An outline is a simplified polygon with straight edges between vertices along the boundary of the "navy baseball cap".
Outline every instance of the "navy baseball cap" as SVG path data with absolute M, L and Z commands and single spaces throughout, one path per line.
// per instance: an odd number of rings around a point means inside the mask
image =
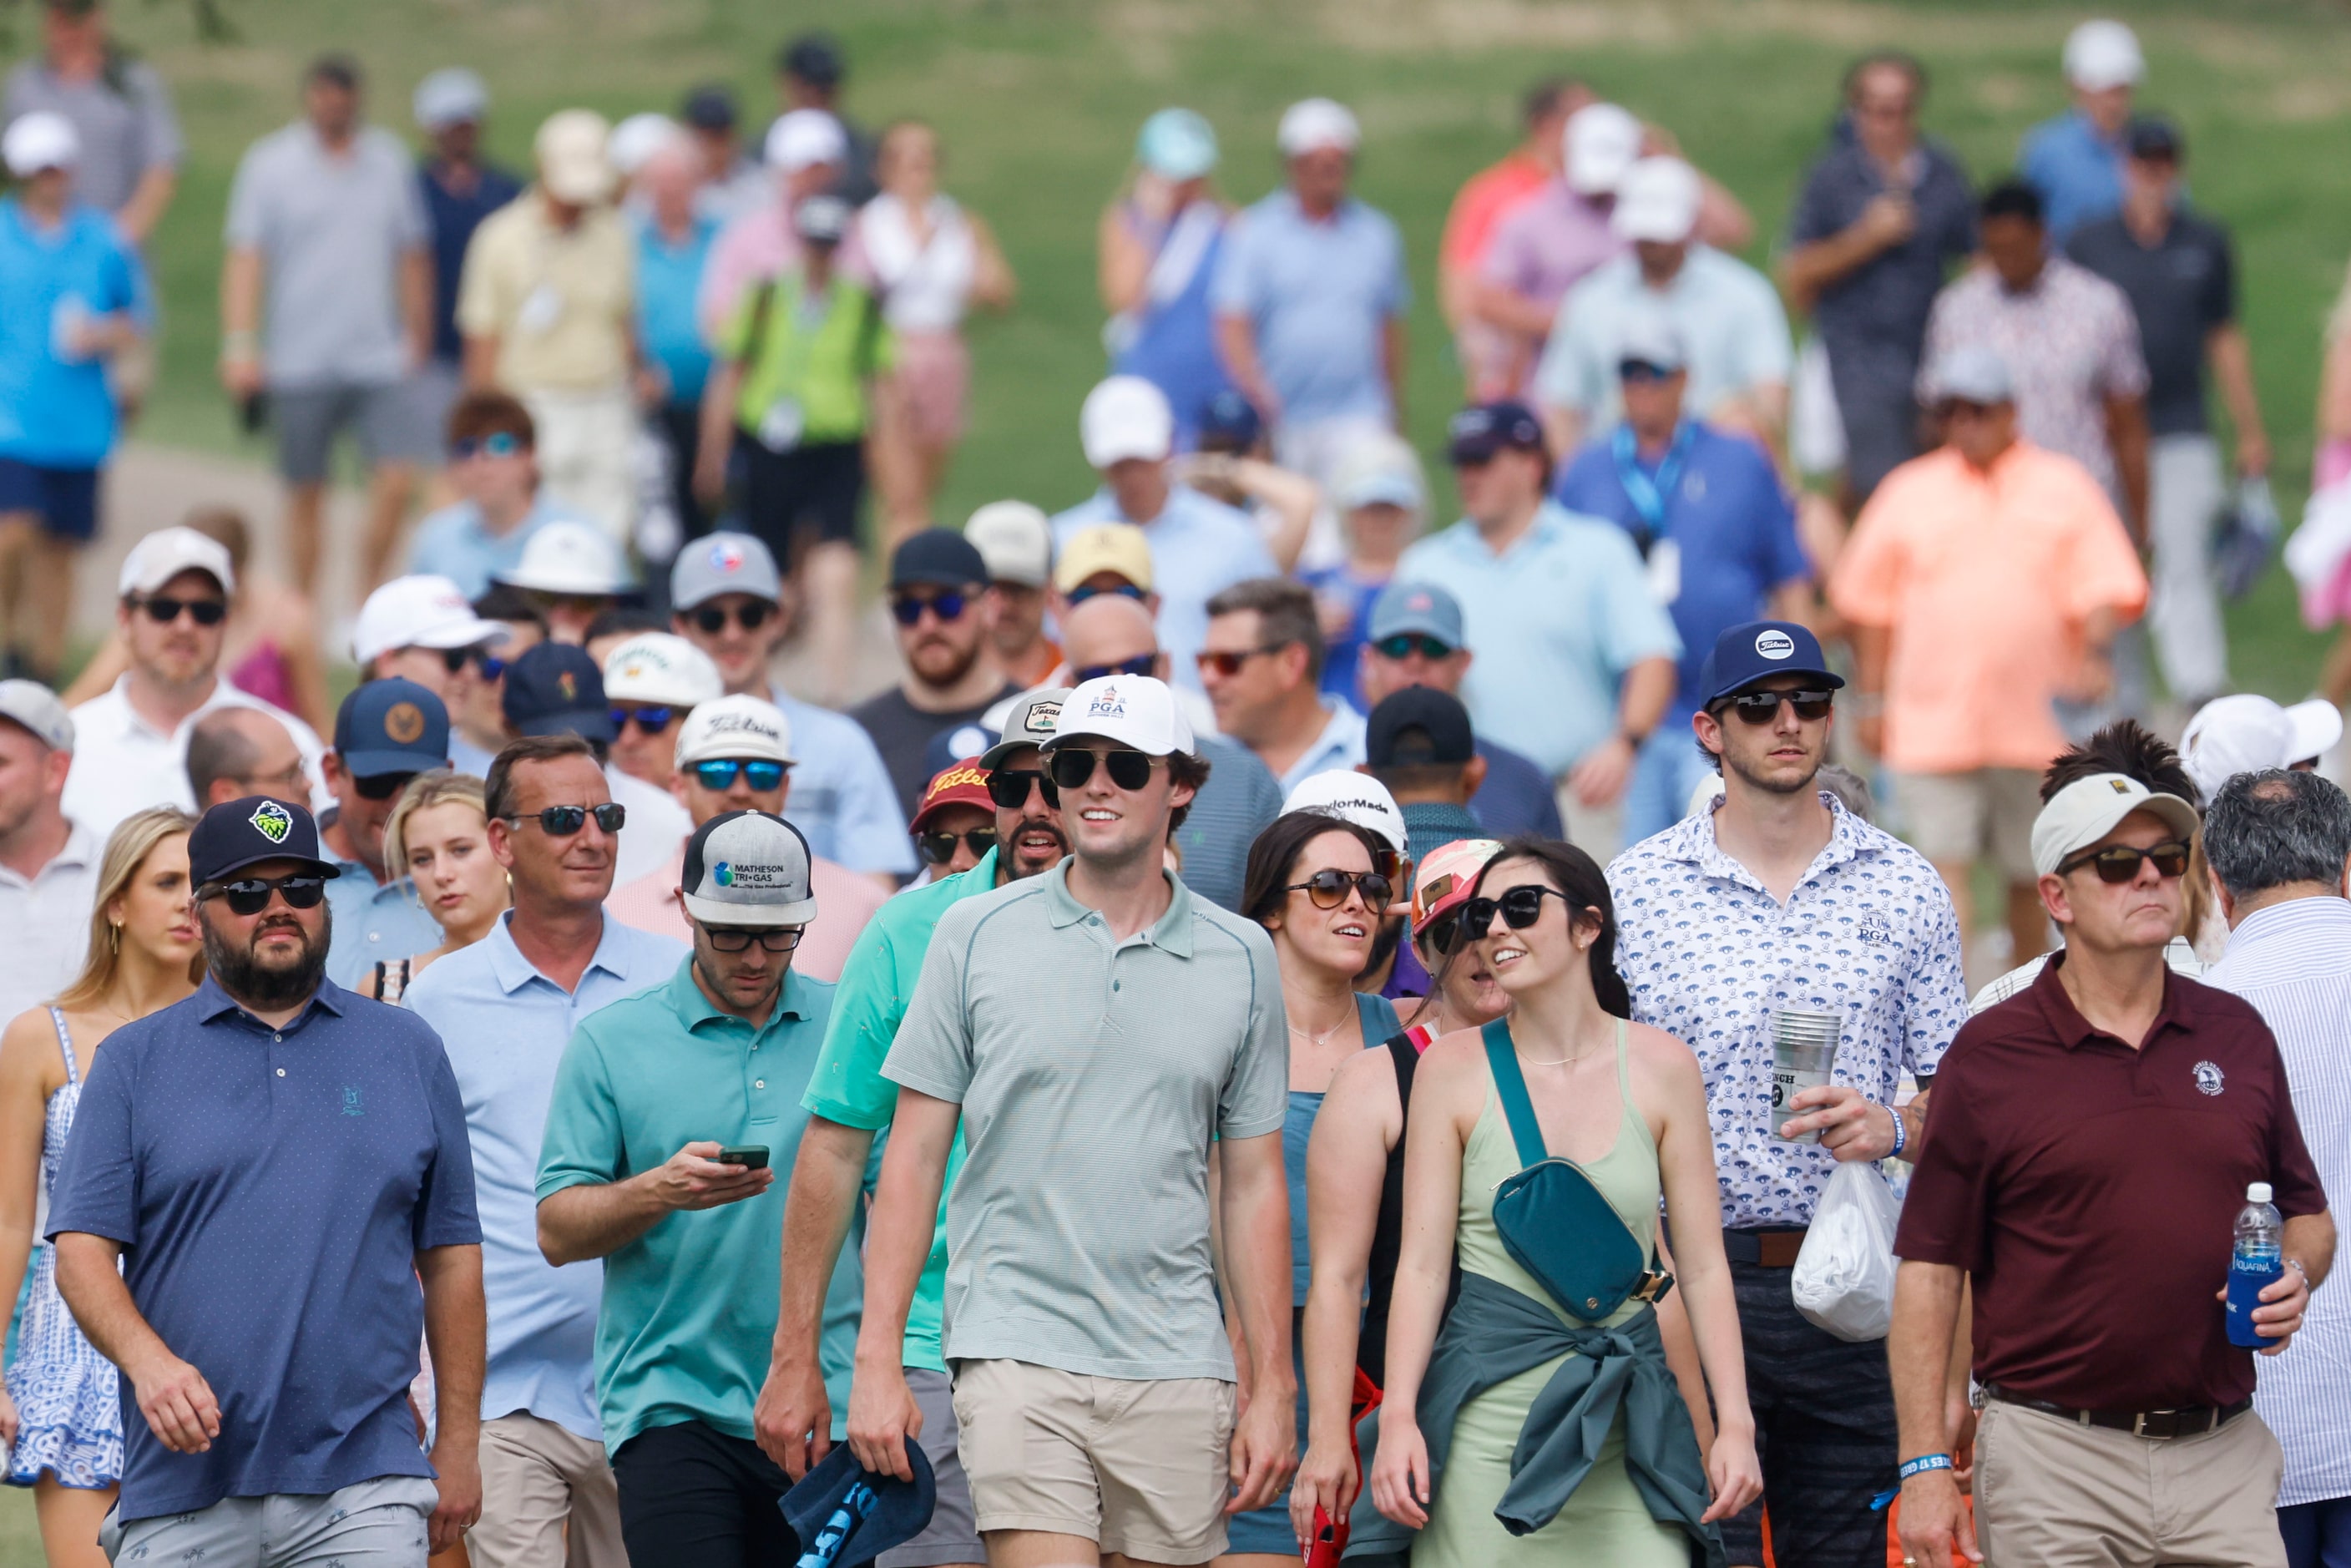
M 1776 675 L 1799 674 L 1815 677 L 1831 689 L 1841 688 L 1846 682 L 1829 668 L 1818 639 L 1806 628 L 1793 622 L 1759 621 L 1731 626 L 1719 634 L 1700 670 L 1701 706 L 1710 706 L 1761 680 Z
M 449 766 L 450 719 L 444 702 L 427 687 L 404 678 L 393 677 L 367 682 L 355 688 L 340 706 L 334 729 L 334 749 L 346 771 L 358 778 L 415 773 Z
M 987 585 L 991 576 L 978 549 L 956 530 L 934 527 L 911 535 L 899 545 L 892 557 L 888 582 L 891 591 L 916 585 L 953 589 Z
M 1512 449 L 1547 455 L 1547 444 L 1541 423 L 1525 403 L 1505 399 L 1469 407 L 1454 415 L 1448 426 L 1448 458 L 1455 465 L 1487 462 L 1499 452 Z
M 1477 755 L 1473 729 L 1467 709 L 1458 697 L 1432 687 L 1412 686 L 1392 693 L 1373 708 L 1366 724 L 1366 762 L 1373 768 L 1464 765 Z
M 1428 584 L 1393 581 L 1377 595 L 1367 617 L 1366 638 L 1374 643 L 1402 633 L 1429 636 L 1456 650 L 1465 645 L 1464 616 L 1458 602 L 1447 590 Z
M 935 1480 L 929 1459 L 911 1438 L 903 1445 L 914 1478 L 910 1481 L 862 1468 L 848 1443 L 839 1444 L 778 1500 L 778 1507 L 798 1542 L 798 1560 L 842 1564 L 862 1564 L 908 1542 L 926 1529 L 936 1504 Z
M 340 868 L 322 855 L 315 819 L 304 804 L 266 796 L 251 796 L 214 806 L 204 812 L 191 833 L 188 844 L 191 883 L 198 887 L 225 880 L 247 866 L 275 860 L 295 860 L 326 879 L 340 876 Z
M 502 695 L 503 714 L 517 734 L 527 737 L 570 733 L 608 746 L 616 737 L 599 668 L 581 646 L 549 642 L 537 644 L 507 666 Z
M 1246 452 L 1254 447 L 1264 431 L 1261 416 L 1247 397 L 1236 391 L 1228 390 L 1217 392 L 1207 404 L 1199 420 L 1198 443 L 1205 451 Z

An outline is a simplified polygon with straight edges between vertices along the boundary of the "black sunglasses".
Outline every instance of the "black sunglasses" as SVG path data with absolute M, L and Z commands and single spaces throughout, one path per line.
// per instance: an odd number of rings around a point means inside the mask
M 990 772 L 987 787 L 991 800 L 999 809 L 1008 810 L 1019 810 L 1027 804 L 1032 787 L 1041 792 L 1047 810 L 1060 810 L 1059 791 L 1043 769 L 997 769 Z
M 1423 657 L 1431 660 L 1440 660 L 1449 657 L 1456 650 L 1449 644 L 1436 637 L 1424 633 L 1400 633 L 1378 640 L 1374 646 L 1382 656 L 1400 662 L 1416 653 Z
M 1388 876 L 1378 871 L 1353 872 L 1324 867 L 1298 883 L 1287 884 L 1282 891 L 1306 891 L 1316 908 L 1330 910 L 1339 908 L 1346 902 L 1350 890 L 1359 890 L 1366 908 L 1375 915 L 1384 912 L 1393 895 L 1395 884 Z
M 377 801 L 390 799 L 404 788 L 417 774 L 413 771 L 352 777 L 352 783 L 356 793 L 364 800 Z
M 667 727 L 676 716 L 676 709 L 667 706 L 644 706 L 632 710 L 616 706 L 611 708 L 609 716 L 617 732 L 624 731 L 631 723 L 634 723 L 642 734 L 653 737 Z
M 1118 789 L 1130 792 L 1142 789 L 1148 782 L 1154 764 L 1161 759 L 1134 749 L 1115 749 L 1101 755 L 1084 748 L 1057 748 L 1047 755 L 1047 771 L 1052 784 L 1061 790 L 1074 790 L 1083 788 L 1094 774 L 1097 759 L 1106 767 L 1110 781 Z
M 899 625 L 909 629 L 917 625 L 925 611 L 931 612 L 943 622 L 951 622 L 961 618 L 971 601 L 970 597 L 960 591 L 946 591 L 928 598 L 908 594 L 893 596 L 891 601 L 891 612 Z
M 486 453 L 495 456 L 510 456 L 522 450 L 521 439 L 513 432 L 498 431 L 478 437 L 462 438 L 450 442 L 449 449 L 454 461 L 465 461 L 478 454 Z
M 2085 866 L 2094 868 L 2100 881 L 2112 884 L 2126 883 L 2137 879 L 2142 861 L 2152 862 L 2159 876 L 2169 880 L 2183 876 L 2190 861 L 2190 846 L 2184 841 L 2170 841 L 2143 849 L 2124 845 L 2110 845 L 2071 859 L 2057 867 L 2061 876 Z
M 325 879 L 310 872 L 273 878 L 246 878 L 211 886 L 198 893 L 200 900 L 217 898 L 225 902 L 232 914 L 245 918 L 259 915 L 268 906 L 273 892 L 282 896 L 288 908 L 305 910 L 317 907 L 325 897 Z
M 1731 697 L 1719 706 L 1732 710 L 1747 724 L 1760 726 L 1774 722 L 1783 700 L 1792 706 L 1799 719 L 1813 723 L 1827 717 L 1833 709 L 1834 692 L 1824 689 L 1800 689 L 1790 691 L 1761 691 L 1742 693 Z
M 1153 675 L 1158 655 L 1155 652 L 1137 655 L 1123 662 L 1081 666 L 1073 671 L 1073 684 L 1115 675 L 1136 677 L 1148 677 Z
M 209 627 L 220 624 L 228 613 L 225 599 L 204 598 L 186 600 L 166 595 L 151 595 L 133 602 L 151 619 L 160 624 L 171 624 L 184 612 L 200 626 Z
M 786 764 L 770 759 L 714 758 L 693 764 L 691 769 L 701 787 L 716 791 L 723 791 L 732 788 L 738 775 L 744 778 L 755 792 L 768 792 L 780 787 L 786 771 Z
M 1132 583 L 1122 582 L 1113 585 L 1099 586 L 1081 585 L 1070 591 L 1066 596 L 1070 603 L 1073 607 L 1101 594 L 1110 594 L 1127 597 L 1139 602 L 1146 599 L 1147 595 L 1144 590 Z
M 997 847 L 998 841 L 997 831 L 992 825 L 972 829 L 961 834 L 944 831 L 926 831 L 916 835 L 917 848 L 925 862 L 934 865 L 944 865 L 952 861 L 958 842 L 967 844 L 976 857 L 983 856 Z
M 736 605 L 731 613 L 737 625 L 747 632 L 758 630 L 775 610 L 775 606 L 765 601 L 754 600 Z M 730 617 L 729 609 L 717 605 L 704 605 L 693 612 L 693 623 L 706 635 L 716 635 L 724 631 Z
M 506 820 L 514 824 L 534 819 L 544 832 L 552 837 L 569 837 L 581 831 L 590 817 L 593 817 L 600 829 L 608 834 L 620 832 L 626 821 L 626 808 L 619 803 L 609 802 L 592 808 L 578 805 L 550 806 L 532 814 L 509 815 Z
M 1523 884 L 1509 889 L 1497 898 L 1479 897 L 1464 902 L 1448 920 L 1430 927 L 1430 939 L 1441 954 L 1448 954 L 1466 938 L 1473 941 L 1488 933 L 1498 911 L 1510 929 L 1526 929 L 1539 920 L 1543 895 L 1557 897 L 1573 913 L 1575 905 L 1563 893 L 1541 884 Z
M 705 925 L 701 927 L 715 952 L 732 954 L 747 952 L 754 941 L 768 953 L 791 953 L 799 944 L 804 929 L 799 925 L 757 928 Z

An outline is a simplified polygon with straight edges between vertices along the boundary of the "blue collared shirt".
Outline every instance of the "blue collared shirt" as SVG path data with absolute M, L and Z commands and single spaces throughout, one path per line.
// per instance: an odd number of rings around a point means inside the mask
M 1631 993 L 1634 1019 L 1673 1033 L 1698 1055 L 1707 1091 L 1726 1227 L 1806 1226 L 1835 1162 L 1827 1150 L 1773 1138 L 1785 1115 L 1772 1110 L 1771 1016 L 1776 1009 L 1838 1013 L 1844 1019 L 1832 1080 L 1890 1106 L 1905 1071 L 1929 1076 L 1969 1012 L 1957 920 L 1945 883 L 1917 852 L 1850 813 L 1823 790 L 1834 821 L 1831 837 L 1783 904 L 1718 844 L 1713 812 L 1698 812 L 1621 853 L 1606 871 L 1619 921 L 1616 962 Z
M 377 962 L 394 963 L 439 946 L 445 938 L 440 927 L 420 903 L 411 878 L 400 877 L 381 885 L 363 863 L 338 856 L 334 860 L 343 874 L 326 883 L 327 902 L 333 918 L 327 976 L 338 985 L 354 989 L 370 978 Z
M 2043 196 L 2047 242 L 2053 252 L 2061 248 L 2074 230 L 2085 224 L 2114 214 L 2120 209 L 2126 147 L 2121 140 L 2106 140 L 2077 108 L 2032 128 L 2022 140 L 2018 163 L 2019 174 Z
M 767 696 L 787 717 L 795 758 L 784 815 L 805 835 L 812 857 L 832 861 L 855 872 L 912 876 L 917 865 L 895 790 L 877 747 L 863 727 L 842 713 L 807 703 L 772 685 Z
M 1280 401 L 1283 420 L 1301 423 L 1354 414 L 1385 418 L 1392 413 L 1384 345 L 1384 323 L 1407 312 L 1411 298 L 1397 228 L 1385 214 L 1349 196 L 1325 220 L 1309 218 L 1290 188 L 1275 191 L 1239 214 L 1229 227 L 1210 290 L 1215 312 L 1249 318 L 1259 366 Z
M 1615 423 L 1624 415 L 1617 366 L 1627 327 L 1646 319 L 1665 320 L 1677 332 L 1688 358 L 1686 407 L 1692 415 L 1708 418 L 1727 401 L 1790 381 L 1793 354 L 1784 308 L 1771 282 L 1748 264 L 1702 245 L 1692 245 L 1681 267 L 1661 290 L 1649 286 L 1630 254 L 1604 264 L 1574 287 L 1562 302 L 1535 371 L 1533 387 L 1541 402 L 1583 414 L 1587 429 Z
M 570 994 L 539 974 L 514 944 L 508 914 L 480 942 L 439 959 L 409 987 L 403 1003 L 437 1030 L 447 1049 L 472 1140 L 483 1234 L 485 1289 L 488 1305 L 488 1360 L 482 1403 L 485 1420 L 524 1410 L 590 1440 L 601 1440 L 594 1384 L 595 1326 L 602 1281 L 602 1264 L 590 1261 L 556 1269 L 540 1254 L 537 1228 L 537 1176 L 549 1108 L 561 1056 L 580 1022 L 611 1003 L 666 981 L 688 952 L 676 939 L 634 929 L 607 916 L 595 955 Z
M 1546 501 L 1529 529 L 1497 556 L 1475 525 L 1465 520 L 1412 546 L 1401 559 L 1395 580 L 1445 587 L 1463 607 L 1468 645 L 1477 653 L 1459 692 L 1479 734 L 1523 754 L 1555 779 L 1614 732 L 1619 688 L 1625 673 L 1645 658 L 1678 656 L 1683 648 L 1672 622 L 1648 589 L 1640 558 L 1625 530 L 1599 518 L 1579 516 Z
M 421 1250 L 480 1242 L 470 1144 L 452 1067 L 433 1030 L 413 1016 L 322 983 L 304 1011 L 280 1030 L 261 1023 L 208 977 L 192 997 L 123 1027 L 109 1039 L 84 1082 L 47 1228 L 103 1237 L 123 1244 L 124 1278 L 139 1312 L 174 1354 L 202 1370 L 220 1405 L 221 1432 L 204 1454 L 166 1450 L 125 1395 L 122 1521 L 202 1510 L 227 1497 L 325 1493 L 382 1475 L 431 1476 L 407 1407 L 424 1319 L 414 1255 Z
M 1161 601 L 1158 620 L 1159 643 L 1169 658 L 1171 682 L 1196 690 L 1201 686 L 1195 657 L 1205 643 L 1207 601 L 1225 588 L 1249 579 L 1280 575 L 1255 523 L 1247 515 L 1187 486 L 1173 484 L 1160 515 L 1141 525 L 1150 546 L 1155 590 Z M 1052 518 L 1056 553 L 1067 549 L 1076 533 L 1094 525 L 1139 522 L 1123 514 L 1113 493 L 1106 486 Z
M 447 577 L 468 600 L 480 598 L 493 582 L 516 570 L 529 537 L 554 519 L 593 522 L 583 514 L 561 503 L 542 487 L 520 524 L 504 535 L 492 534 L 485 525 L 478 507 L 473 501 L 459 501 L 426 516 L 419 525 L 410 550 L 407 571 Z
M 1326 695 L 1322 700 L 1327 721 L 1316 738 L 1278 780 L 1285 797 L 1306 779 L 1329 770 L 1352 770 L 1366 759 L 1366 718 L 1342 698 Z

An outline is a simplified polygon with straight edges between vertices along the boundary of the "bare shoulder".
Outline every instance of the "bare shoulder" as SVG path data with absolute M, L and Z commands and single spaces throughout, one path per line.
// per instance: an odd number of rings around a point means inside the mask
M 37 1082 L 45 1091 L 63 1082 L 65 1076 L 63 1060 L 49 1011 L 45 1006 L 26 1009 L 0 1030 L 0 1082 L 17 1086 L 27 1082 Z
M 1641 1082 L 1675 1094 L 1695 1092 L 1703 1096 L 1703 1076 L 1698 1061 L 1690 1047 L 1666 1030 L 1648 1025 L 1632 1022 L 1627 1028 L 1627 1060 L 1630 1070 Z
M 1367 1119 L 1391 1125 L 1399 1121 L 1401 1106 L 1393 1056 L 1384 1047 L 1374 1045 L 1354 1054 L 1343 1064 L 1332 1079 L 1315 1125 Z
M 1473 1029 L 1455 1031 L 1437 1039 L 1423 1055 L 1416 1071 L 1413 1096 L 1416 1107 L 1436 1107 L 1460 1119 L 1473 1119 L 1482 1110 L 1489 1073 L 1481 1031 Z

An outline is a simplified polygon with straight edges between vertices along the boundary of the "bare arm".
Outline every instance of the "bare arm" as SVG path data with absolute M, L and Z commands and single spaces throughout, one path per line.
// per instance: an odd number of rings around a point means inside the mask
M 2283 1222 L 2283 1249 L 2284 1257 L 2298 1260 L 2310 1287 L 2314 1290 L 2324 1283 L 2330 1273 L 2337 1245 L 2337 1233 L 2329 1211 L 2315 1215 L 2297 1217 Z
M 1908 238 L 1916 227 L 1916 208 L 1907 196 L 1884 192 L 1871 200 L 1851 225 L 1834 235 L 1793 247 L 1781 261 L 1779 271 L 1782 286 L 1802 308 L 1809 312 L 1819 293 Z
M 1200 478 L 1226 482 L 1247 497 L 1271 508 L 1279 518 L 1279 527 L 1268 546 L 1280 570 L 1290 571 L 1303 548 L 1322 494 L 1312 479 L 1261 459 L 1217 454 L 1196 454 L 1178 459 L 1177 474 L 1188 483 Z
M 432 357 L 435 278 L 432 252 L 420 245 L 405 250 L 401 254 L 396 282 L 400 311 L 412 369 L 424 365 Z
M 468 334 L 463 338 L 462 365 L 464 382 L 470 391 L 496 390 L 497 366 L 502 340 L 496 334 Z
M 1127 226 L 1119 204 L 1114 203 L 1103 211 L 1098 227 L 1098 287 L 1104 308 L 1115 315 L 1137 308 L 1143 303 L 1153 256 Z
M 1231 1478 L 1238 1491 L 1228 1511 L 1240 1513 L 1270 1503 L 1288 1481 L 1295 1465 L 1295 1377 L 1290 1345 L 1290 1215 L 1281 1134 L 1221 1141 L 1222 1186 L 1217 1207 L 1222 1225 L 1224 1260 L 1249 1356 L 1249 1400 L 1234 1432 L 1230 1461 Z
M 904 1444 L 919 1437 L 923 1421 L 904 1377 L 903 1343 L 911 1302 L 930 1250 L 947 1161 L 960 1118 L 960 1106 L 902 1086 L 868 1228 L 863 1311 L 857 1345 L 849 1423 L 849 1440 L 862 1466 L 913 1479 Z
M 222 337 L 219 367 L 223 386 L 234 397 L 248 397 L 262 386 L 259 328 L 264 281 L 264 262 L 256 247 L 236 246 L 227 252 L 222 275 L 220 304 Z
M 134 247 L 142 248 L 176 193 L 177 171 L 171 166 L 157 164 L 143 172 L 129 198 L 114 215 L 117 226 Z
M 695 494 L 707 505 L 716 504 L 724 494 L 727 462 L 733 441 L 735 406 L 738 399 L 743 371 L 740 364 L 730 361 L 713 364 L 706 384 L 701 408 L 701 427 L 694 479 Z
M 1695 231 L 1696 238 L 1718 249 L 1733 252 L 1742 249 L 1754 237 L 1754 221 L 1746 208 L 1725 185 L 1709 174 L 1700 172 L 1701 203 Z
M 1255 350 L 1252 324 L 1247 316 L 1236 313 L 1219 313 L 1215 319 L 1214 329 L 1217 352 L 1233 382 L 1269 422 L 1279 417 L 1279 403 L 1263 372 Z
M 1383 367 L 1390 395 L 1392 428 L 1401 429 L 1405 422 L 1405 389 L 1407 363 L 1408 338 L 1407 323 L 1402 316 L 1391 315 L 1383 323 Z
M 157 1439 L 174 1453 L 204 1453 L 222 1427 L 218 1403 L 201 1372 L 174 1354 L 141 1314 L 119 1270 L 123 1245 L 107 1237 L 64 1231 L 55 1238 L 58 1291 L 86 1338 L 132 1383 L 136 1403 Z
M 2105 401 L 2106 432 L 2125 506 L 2125 521 L 2135 545 L 2144 549 L 2147 542 L 2148 462 L 2149 433 L 2144 397 L 2107 397 Z
M 554 1266 L 602 1258 L 639 1239 L 673 1211 L 708 1209 L 758 1197 L 772 1185 L 773 1170 L 718 1163 L 715 1157 L 724 1145 L 713 1140 L 687 1144 L 661 1166 L 619 1182 L 581 1184 L 559 1189 L 538 1202 L 537 1228 L 541 1253 Z
M 120 631 L 111 630 L 70 686 L 59 694 L 59 700 L 69 708 L 105 694 L 130 667 L 127 651 Z
M 2236 468 L 2246 476 L 2261 476 L 2269 470 L 2271 453 L 2253 380 L 2248 339 L 2240 326 L 2231 320 L 2215 328 L 2206 337 L 2207 358 L 2236 435 Z
M 1499 281 L 1471 277 L 1464 286 L 1476 318 L 1520 337 L 1532 340 L 1538 348 L 1549 334 L 1556 314 L 1556 308 L 1547 308 Z
M 441 1500 L 430 1521 L 431 1551 L 439 1552 L 456 1543 L 480 1517 L 482 1497 L 478 1442 L 486 1356 L 486 1315 L 480 1246 L 457 1245 L 420 1250 L 413 1259 L 423 1290 L 426 1342 L 433 1365 L 436 1399 L 436 1435 L 431 1456 Z
M 1384 1051 L 1366 1051 L 1342 1068 L 1331 1084 L 1310 1141 L 1306 1173 L 1312 1275 L 1302 1321 L 1303 1363 L 1309 1409 L 1308 1449 L 1292 1487 L 1291 1518 L 1302 1539 L 1308 1536 L 1318 1502 L 1332 1519 L 1343 1518 L 1361 1483 L 1351 1452 L 1353 1392 L 1365 1281 L 1387 1159 L 1403 1124 L 1393 1062 Z
M 974 276 L 970 295 L 972 302 L 998 314 L 1011 309 L 1017 298 L 1017 280 L 992 228 L 976 214 L 967 214 L 974 235 L 976 253 Z
M 1570 770 L 1567 782 L 1578 800 L 1588 806 L 1599 807 L 1621 798 L 1632 774 L 1638 748 L 1632 737 L 1646 737 L 1661 721 L 1678 682 L 1675 661 L 1661 655 L 1638 660 L 1625 674 L 1621 687 L 1617 733 L 1580 757 Z
M 47 1012 L 35 1009 L 17 1017 L 0 1035 L 0 1301 L 15 1302 L 18 1299 L 33 1244 L 47 1099 L 63 1078 L 63 1063 Z M 0 1389 L 0 1443 L 14 1443 L 19 1417 L 5 1389 Z
M 1957 1266 L 1906 1260 L 1899 1264 L 1887 1350 L 1899 1431 L 1897 1456 L 1902 1461 L 1947 1451 L 1950 1440 L 1945 1400 L 1965 1275 Z M 1980 1562 L 1970 1521 L 1961 1509 L 1956 1482 L 1949 1470 L 1928 1470 L 1911 1476 L 1901 1483 L 1900 1537 L 1905 1554 L 1928 1563 L 1948 1563 L 1955 1546 L 1970 1562 Z
M 1887 628 L 1851 622 L 1848 629 L 1855 657 L 1855 673 L 1853 694 L 1858 745 L 1874 757 L 1883 753 L 1885 685 L 1887 673 L 1890 633 Z
M 771 1351 L 771 1363 L 755 1410 L 755 1431 L 761 1448 L 796 1480 L 830 1451 L 831 1412 L 819 1359 L 822 1311 L 829 1283 L 855 1214 L 874 1133 L 811 1115 L 804 1130 L 786 1197 L 778 1317 Z
M 322 735 L 330 731 L 335 708 L 319 642 L 317 618 L 308 601 L 290 590 L 280 595 L 268 618 L 268 630 L 287 664 L 291 678 L 294 712 Z

